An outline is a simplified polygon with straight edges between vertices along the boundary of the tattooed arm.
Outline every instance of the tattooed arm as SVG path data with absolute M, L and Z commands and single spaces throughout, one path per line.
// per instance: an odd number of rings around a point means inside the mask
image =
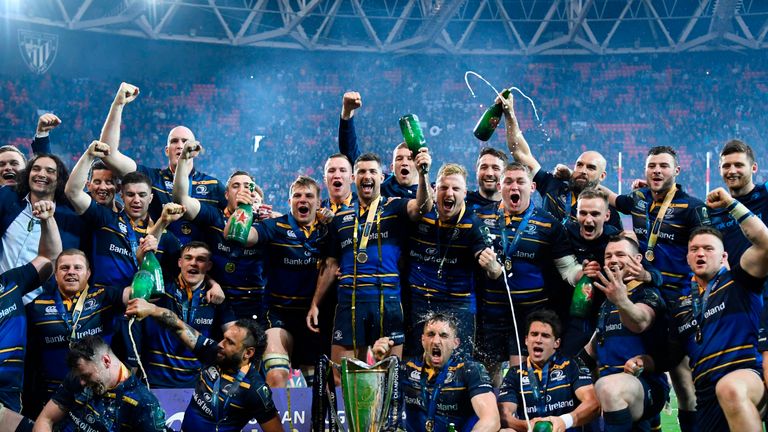
M 200 337 L 200 333 L 182 320 L 170 310 L 155 305 L 140 298 L 130 299 L 127 305 L 126 312 L 127 316 L 142 319 L 150 316 L 156 320 L 160 325 L 175 332 L 176 336 L 190 349 L 194 349 L 198 339 Z

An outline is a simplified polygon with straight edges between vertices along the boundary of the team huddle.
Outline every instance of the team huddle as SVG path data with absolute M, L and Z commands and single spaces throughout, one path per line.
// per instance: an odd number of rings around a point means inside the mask
M 429 149 L 412 152 L 404 142 L 394 148 L 388 177 L 380 157 L 360 150 L 353 117 L 362 104 L 359 92 L 344 93 L 339 123 L 338 150 L 325 161 L 323 182 L 301 174 L 288 188 L 289 213 L 273 212 L 252 173 L 236 169 L 225 183 L 196 169 L 203 147 L 187 126 L 172 128 L 165 149 L 169 164 L 161 169 L 142 165 L 120 152 L 123 110 L 139 96 L 139 88 L 122 82 L 100 133 L 70 171 L 51 150 L 50 132 L 62 122 L 53 113 L 40 116 L 29 162 L 15 146 L 0 147 L 0 327 L 0 431 L 164 431 L 165 414 L 149 388 L 194 388 L 181 429 L 185 431 L 239 431 L 254 418 L 265 432 L 284 430 L 269 389 L 295 385 L 294 370 L 302 369 L 310 381 L 316 360 L 399 356 L 403 410 L 395 427 L 409 431 L 468 431 L 526 430 L 546 423 L 555 431 L 603 430 L 608 431 L 660 430 L 660 413 L 674 387 L 681 431 L 761 431 L 767 396 L 762 360 L 766 345 L 762 292 L 768 273 L 767 189 L 752 182 L 757 166 L 752 148 L 737 139 L 723 145 L 719 167 L 726 187 L 712 190 L 703 201 L 687 194 L 675 180 L 681 169 L 674 149 L 663 145 L 648 150 L 644 177 L 629 194 L 618 195 L 602 185 L 608 162 L 596 151 L 583 152 L 572 168 L 543 171 L 518 125 L 511 96 L 495 101 L 504 108 L 507 151 L 483 147 L 475 165 L 477 188 L 469 191 L 467 168 L 448 162 L 434 172 Z M 134 297 L 131 284 L 143 261 L 158 257 L 164 278 L 164 293 L 150 300 Z M 253 208 L 254 220 L 244 242 L 231 240 L 232 216 L 244 205 Z M 623 227 L 619 214 L 631 215 L 632 227 Z

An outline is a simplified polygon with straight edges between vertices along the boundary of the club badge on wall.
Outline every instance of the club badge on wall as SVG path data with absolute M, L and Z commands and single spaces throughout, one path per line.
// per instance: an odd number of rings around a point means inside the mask
M 55 34 L 18 29 L 18 43 L 21 55 L 26 65 L 33 73 L 40 74 L 44 74 L 52 65 L 58 52 L 59 36 Z

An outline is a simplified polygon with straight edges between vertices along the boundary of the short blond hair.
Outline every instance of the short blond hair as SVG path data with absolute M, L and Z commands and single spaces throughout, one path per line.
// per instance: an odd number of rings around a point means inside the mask
M 462 177 L 466 182 L 468 174 L 467 170 L 462 165 L 454 163 L 444 163 L 440 168 L 438 172 L 437 177 L 438 181 L 443 177 L 454 175 L 458 175 Z

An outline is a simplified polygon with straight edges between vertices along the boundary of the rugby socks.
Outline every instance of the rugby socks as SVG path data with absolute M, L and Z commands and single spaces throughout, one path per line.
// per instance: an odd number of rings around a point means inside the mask
M 608 412 L 604 412 L 603 415 L 605 423 L 604 428 L 604 432 L 631 432 L 633 424 L 631 413 L 628 407 L 621 410 Z
M 682 432 L 691 432 L 695 431 L 695 411 L 678 410 L 678 419 L 681 431 Z

